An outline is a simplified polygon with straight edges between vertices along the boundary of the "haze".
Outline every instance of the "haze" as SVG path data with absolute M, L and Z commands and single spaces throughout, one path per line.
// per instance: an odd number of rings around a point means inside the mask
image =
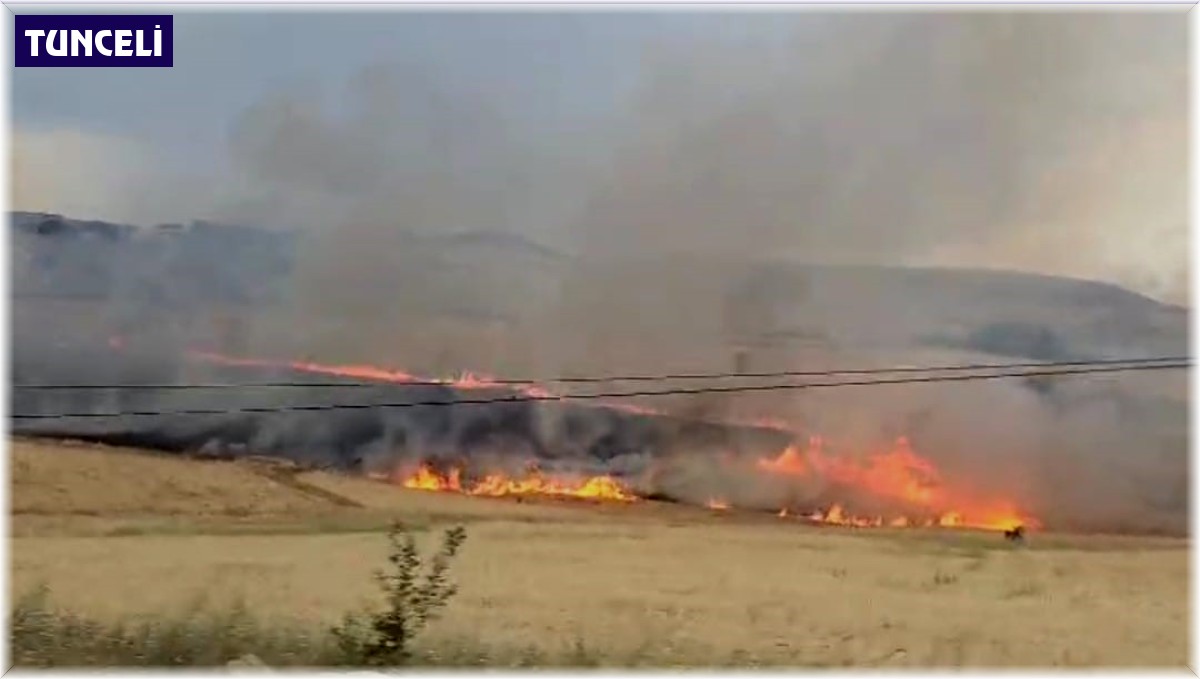
M 827 13 L 551 12 L 224 13 L 176 12 L 175 69 L 21 69 L 13 72 L 15 208 L 149 225 L 205 219 L 309 230 L 343 251 L 322 251 L 321 278 L 337 277 L 348 256 L 356 274 L 389 277 L 387 253 L 403 233 L 507 232 L 592 260 L 658 253 L 727 258 L 1003 268 L 1112 281 L 1168 302 L 1186 303 L 1186 31 L 1183 13 Z
M 174 70 L 19 70 L 14 77 L 16 208 L 146 225 L 204 219 L 302 235 L 274 303 L 231 308 L 214 296 L 217 287 L 247 294 L 277 266 L 244 230 L 202 232 L 177 239 L 178 251 L 121 245 L 103 256 L 90 241 L 62 237 L 54 258 L 31 257 L 24 281 L 56 280 L 99 295 L 76 313 L 55 312 L 43 290 L 19 307 L 18 366 L 23 370 L 89 370 L 97 361 L 54 354 L 65 336 L 94 349 L 110 334 L 128 333 L 151 354 L 214 344 L 231 354 L 397 366 L 421 375 L 478 371 L 505 376 L 610 375 L 1171 356 L 1187 354 L 1187 311 L 1165 302 L 1186 303 L 1186 37 L 1183 13 L 594 13 L 177 13 Z M 663 398 L 648 404 L 669 413 L 705 418 L 772 418 L 861 452 L 888 445 L 900 434 L 949 472 L 1027 499 L 1042 515 L 1080 524 L 1179 528 L 1186 520 L 1186 372 L 1020 382 Z M 23 217 L 31 248 L 49 247 L 34 215 Z M 387 437 L 360 440 L 333 426 L 329 431 L 395 455 Z M 87 311 L 110 325 L 88 334 L 75 322 Z M 238 342 L 212 335 L 232 314 Z M 104 268 L 111 295 L 86 280 Z

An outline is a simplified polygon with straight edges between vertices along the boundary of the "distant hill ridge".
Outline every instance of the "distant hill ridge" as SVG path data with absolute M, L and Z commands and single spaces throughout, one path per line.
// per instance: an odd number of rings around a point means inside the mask
M 270 229 L 252 226 L 202 221 L 194 221 L 188 224 L 166 223 L 147 227 L 66 217 L 55 213 L 10 211 L 10 219 L 14 231 L 19 234 L 56 238 L 85 237 L 90 236 L 110 240 L 132 239 L 139 237 L 206 237 L 289 243 L 298 239 L 302 233 L 283 229 Z M 549 259 L 564 259 L 567 255 L 513 233 L 492 231 L 459 231 L 442 235 L 406 234 L 411 240 L 453 246 L 493 248 L 535 255 Z
M 539 314 L 551 314 L 552 325 L 577 325 L 585 336 L 613 335 L 614 340 L 681 348 L 692 342 L 714 341 L 721 332 L 743 333 L 749 342 L 797 342 L 874 351 L 920 346 L 1047 360 L 1066 360 L 1119 355 L 1186 355 L 1188 309 L 1158 301 L 1113 284 L 1040 274 L 986 269 L 804 264 L 785 261 L 724 261 L 641 254 L 609 261 L 577 259 L 515 234 L 477 230 L 435 235 L 403 232 L 393 285 L 416 293 L 386 301 L 405 312 L 487 323 L 516 323 Z M 13 295 L 17 298 L 119 299 L 138 305 L 180 310 L 212 303 L 242 305 L 268 304 L 291 295 L 297 248 L 303 232 L 201 222 L 140 227 L 33 212 L 12 212 L 15 247 Z
M 280 286 L 292 270 L 302 232 L 199 221 L 188 224 L 163 224 L 147 227 L 72 218 L 52 213 L 14 211 L 9 214 L 16 246 L 15 297 L 107 298 L 134 284 L 171 278 L 175 288 L 193 281 L 193 292 L 222 302 L 245 303 L 263 302 L 278 296 Z M 434 252 L 449 251 L 474 258 L 496 252 L 553 264 L 567 258 L 563 254 L 514 234 L 482 231 L 465 231 L 443 235 L 404 234 L 413 247 Z M 482 310 L 467 309 L 467 314 L 486 315 Z

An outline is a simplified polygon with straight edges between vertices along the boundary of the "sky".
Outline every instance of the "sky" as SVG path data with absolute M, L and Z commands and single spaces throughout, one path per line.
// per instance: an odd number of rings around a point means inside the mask
M 213 219 L 304 229 L 508 230 L 566 250 L 594 252 L 699 249 L 709 252 L 1010 268 L 1111 280 L 1165 299 L 1181 301 L 1186 285 L 1186 25 L 1177 17 L 974 18 L 899 14 L 615 12 L 224 12 L 169 9 L 175 16 L 175 66 L 170 69 L 13 69 L 14 207 L 143 224 Z
M 437 12 L 410 10 L 383 12 L 210 12 L 167 7 L 174 15 L 175 61 L 172 69 L 14 69 L 12 107 L 18 159 L 16 208 L 40 209 L 145 224 L 212 218 L 292 224 L 291 213 L 263 216 L 243 204 L 264 198 L 246 198 L 230 144 L 238 117 L 276 94 L 296 93 L 335 118 L 350 87 L 373 71 L 418 72 L 454 97 L 467 93 L 503 116 L 503 136 L 508 143 L 590 163 L 606 154 L 605 146 L 592 142 L 628 102 L 638 80 L 647 43 L 704 35 L 771 34 L 772 17 L 742 16 L 731 22 L 716 15 L 673 15 L 656 12 L 619 13 Z M 532 225 L 522 231 L 541 240 L 556 241 L 556 234 Z M 563 207 L 536 221 L 567 219 L 570 208 Z M 19 11 L 45 13 L 46 7 L 15 8 Z M 43 160 L 47 155 L 64 160 L 51 167 Z
M 276 13 L 211 13 L 175 13 L 175 66 L 170 69 L 14 69 L 12 111 L 17 134 L 78 136 L 58 142 L 82 155 L 124 153 L 133 156 L 152 155 L 155 168 L 165 165 L 174 171 L 207 175 L 223 171 L 229 164 L 229 136 L 233 118 L 273 91 L 299 90 L 335 100 L 349 81 L 368 67 L 398 65 L 422 69 L 458 88 L 482 91 L 525 130 L 525 142 L 536 143 L 550 131 L 582 125 L 611 114 L 636 67 L 639 40 L 657 29 L 653 16 L 632 20 L 616 16 L 484 15 L 399 12 L 367 14 L 316 12 Z M 184 221 L 200 216 L 164 209 L 142 210 L 94 201 L 78 206 L 98 210 L 105 217 L 138 221 Z
M 427 14 L 414 11 L 373 14 L 314 12 L 221 14 L 195 11 L 175 15 L 175 66 L 170 69 L 24 69 L 13 71 L 13 112 L 18 128 L 77 127 L 89 132 L 132 137 L 189 154 L 222 147 L 232 114 L 255 103 L 266 90 L 299 86 L 335 90 L 364 65 L 415 62 L 444 78 L 502 93 L 532 124 L 555 123 L 554 117 L 597 115 L 610 111 L 636 60 L 639 37 L 656 29 L 653 17 L 631 20 L 613 16 Z

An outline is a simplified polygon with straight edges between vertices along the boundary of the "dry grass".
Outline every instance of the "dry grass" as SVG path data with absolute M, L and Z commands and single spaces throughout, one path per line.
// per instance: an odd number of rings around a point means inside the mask
M 284 463 L 272 464 L 268 460 L 207 461 L 86 443 L 16 440 L 10 445 L 13 529 L 14 536 L 90 536 L 356 532 L 384 530 L 389 520 L 398 515 L 417 525 L 456 520 L 595 520 L 603 517 L 574 505 L 536 505 L 444 495 L 431 504 L 424 493 L 397 492 L 395 486 L 328 473 L 298 471 Z
M 206 463 L 19 442 L 14 448 L 14 511 L 37 509 L 41 515 L 18 514 L 23 530 L 13 544 L 13 587 L 18 592 L 46 583 L 55 603 L 102 619 L 181 611 L 204 595 L 213 606 L 241 599 L 258 618 L 328 624 L 375 593 L 369 572 L 383 563 L 385 542 L 377 529 L 392 515 L 425 526 L 454 519 L 467 521 L 469 540 L 451 572 L 462 590 L 422 642 L 425 652 L 452 662 L 611 664 L 680 665 L 1032 666 L 1061 665 L 1183 666 L 1187 659 L 1187 554 L 1185 541 L 1035 535 L 1025 548 L 1013 548 L 997 536 L 966 533 L 822 530 L 765 517 L 715 516 L 705 511 L 659 506 L 593 508 L 486 500 L 429 494 L 319 473 L 297 477 L 363 506 L 345 507 L 274 481 L 245 463 Z M 253 526 L 254 535 L 235 535 L 237 525 Z M 170 481 L 177 495 L 157 485 Z
M 16 441 L 11 446 L 12 508 L 14 515 L 54 516 L 69 515 L 102 516 L 108 515 L 213 516 L 281 515 L 325 508 L 326 502 L 296 492 L 255 472 L 253 465 L 235 462 L 217 461 L 201 464 L 182 458 L 115 449 L 80 443 L 48 444 L 30 441 Z

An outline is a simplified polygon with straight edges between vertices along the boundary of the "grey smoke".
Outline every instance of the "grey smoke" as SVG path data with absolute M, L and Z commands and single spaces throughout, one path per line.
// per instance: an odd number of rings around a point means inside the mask
M 298 279 L 306 316 L 341 314 L 384 328 L 440 302 L 422 284 L 441 264 L 413 245 L 411 236 L 479 230 L 522 235 L 581 256 L 583 269 L 563 283 L 526 271 L 539 295 L 524 305 L 525 316 L 544 316 L 538 329 L 547 333 L 597 296 L 593 268 L 615 286 L 628 258 L 700 257 L 713 268 L 708 290 L 689 278 L 681 295 L 707 297 L 731 284 L 713 261 L 741 267 L 767 259 L 820 263 L 925 264 L 1015 269 L 1114 281 L 1170 301 L 1186 300 L 1186 28 L 1178 13 L 927 13 L 839 14 L 802 12 L 732 19 L 750 37 L 715 38 L 701 32 L 645 43 L 641 81 L 626 106 L 570 137 L 557 130 L 533 135 L 513 115 L 512 94 L 468 86 L 416 62 L 367 66 L 337 91 L 276 91 L 237 116 L 231 127 L 230 156 L 248 193 L 261 197 L 241 218 L 305 229 Z M 478 293 L 484 306 L 502 304 L 497 294 Z M 657 286 L 671 287 L 671 272 L 664 271 Z
M 753 257 L 780 253 L 810 261 L 909 262 L 956 250 L 959 256 L 943 263 L 1037 270 L 1123 280 L 1133 269 L 1185 271 L 1184 255 L 1161 244 L 1158 252 L 1089 252 L 1092 240 L 1115 227 L 1123 240 L 1145 243 L 1169 233 L 1180 244 L 1186 232 L 1186 30 L 1180 14 L 971 12 L 964 14 L 790 15 L 795 29 L 783 46 L 696 44 L 677 46 L 661 67 L 651 69 L 622 136 L 606 188 L 593 197 L 583 226 L 586 252 L 666 251 Z M 1166 278 L 1153 292 L 1180 297 L 1182 279 Z M 1001 246 L 1020 242 L 1020 251 Z
M 238 315 L 246 353 L 395 365 L 430 374 L 473 369 L 516 375 L 647 373 L 991 361 L 1186 354 L 1187 310 L 1168 303 L 1186 303 L 1186 30 L 1182 13 L 809 13 L 730 18 L 747 33 L 719 39 L 693 34 L 646 43 L 639 87 L 611 116 L 573 130 L 533 134 L 511 111 L 513 93 L 470 88 L 416 63 L 370 65 L 336 91 L 274 90 L 230 121 L 229 150 L 234 191 L 202 201 L 187 186 L 175 187 L 181 221 L 199 216 L 260 225 L 294 237 L 295 257 L 276 298 Z M 866 452 L 904 435 L 950 474 L 1021 496 L 1044 515 L 1067 523 L 1178 528 L 1186 524 L 1186 387 L 1181 376 L 1153 375 L 1063 381 L 1046 387 L 1019 383 L 659 399 L 653 405 L 681 415 L 768 415 Z M 136 280 L 176 257 L 217 263 L 234 251 L 265 265 L 269 256 L 200 240 L 188 252 L 135 258 L 119 273 L 118 308 L 128 327 L 141 330 L 151 307 Z M 726 442 L 715 435 L 702 452 L 665 446 L 675 466 L 663 482 L 695 502 L 723 490 L 709 457 Z M 532 422 L 538 441 L 557 454 L 585 452 L 621 428 L 600 420 L 567 433 L 549 413 Z M 253 443 L 280 448 L 300 432 L 334 446 L 342 427 L 279 419 Z M 160 344 L 195 342 L 211 309 L 200 303 Z M 189 299 L 228 278 L 224 274 L 169 278 L 171 293 Z M 646 452 L 631 444 L 610 463 L 631 473 L 646 469 Z M 777 503 L 779 492 L 749 480 L 734 501 Z M 385 456 L 402 445 L 387 435 L 366 437 L 361 448 Z M 1014 270 L 1118 283 L 1155 299 L 1100 283 L 1005 273 Z M 412 445 L 427 451 L 439 446 L 435 437 Z

